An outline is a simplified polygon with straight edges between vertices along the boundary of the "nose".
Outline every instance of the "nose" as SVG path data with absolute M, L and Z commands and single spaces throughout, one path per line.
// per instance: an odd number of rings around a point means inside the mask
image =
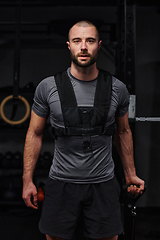
M 82 41 L 81 46 L 81 50 L 87 50 L 87 46 L 86 41 Z

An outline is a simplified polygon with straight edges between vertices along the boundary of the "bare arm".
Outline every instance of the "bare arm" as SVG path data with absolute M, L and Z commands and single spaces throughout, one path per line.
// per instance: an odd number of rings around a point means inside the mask
M 42 144 L 43 131 L 45 126 L 46 120 L 46 118 L 44 118 L 37 116 L 32 110 L 31 114 L 31 118 L 29 127 L 27 132 L 24 149 L 24 153 L 23 158 L 24 158 L 23 163 L 23 192 L 22 196 L 27 206 L 30 207 L 37 209 L 38 208 L 37 203 L 37 191 L 36 187 L 33 183 L 33 176 L 36 164 L 38 159 Z
M 116 117 L 117 129 L 116 131 L 115 138 L 116 147 L 121 159 L 125 177 L 126 183 L 128 185 L 132 185 L 127 190 L 133 194 L 143 193 L 142 192 L 144 189 L 144 181 L 137 177 L 135 167 L 134 161 L 133 146 L 132 132 L 131 134 L 131 132 L 128 120 L 128 113 L 123 117 Z M 137 188 L 137 186 L 138 184 L 139 188 Z

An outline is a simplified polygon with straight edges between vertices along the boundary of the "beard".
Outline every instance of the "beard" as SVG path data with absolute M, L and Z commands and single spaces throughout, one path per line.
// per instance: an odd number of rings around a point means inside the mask
M 73 55 L 71 51 L 70 53 L 71 59 L 77 66 L 84 68 L 88 67 L 92 65 L 97 61 L 98 53 L 96 53 L 93 57 L 91 54 L 87 53 L 81 53 L 80 55 L 80 53 L 76 55 Z M 86 54 L 90 59 L 87 61 L 79 61 L 78 58 L 81 54 Z

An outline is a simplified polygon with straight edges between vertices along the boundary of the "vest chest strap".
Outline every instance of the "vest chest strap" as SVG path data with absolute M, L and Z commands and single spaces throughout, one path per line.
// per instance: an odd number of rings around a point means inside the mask
M 52 133 L 55 137 L 70 136 L 76 136 L 99 135 L 105 135 L 110 136 L 114 135 L 115 131 L 115 123 L 106 128 L 104 128 L 101 126 L 96 127 L 92 128 L 85 129 L 85 128 L 68 127 L 64 128 L 52 128 Z

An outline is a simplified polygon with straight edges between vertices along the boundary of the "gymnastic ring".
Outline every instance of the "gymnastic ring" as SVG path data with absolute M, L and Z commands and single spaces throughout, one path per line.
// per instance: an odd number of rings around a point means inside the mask
M 11 95 L 7 97 L 2 101 L 0 108 L 1 117 L 2 117 L 4 121 L 12 125 L 17 125 L 23 123 L 28 117 L 30 113 L 30 106 L 27 100 L 23 97 L 19 95 L 16 97 L 15 97 L 12 95 Z M 7 118 L 4 113 L 4 108 L 5 104 L 11 99 L 18 99 L 22 101 L 25 105 L 26 107 L 26 111 L 25 116 L 21 119 L 17 121 L 13 121 Z

